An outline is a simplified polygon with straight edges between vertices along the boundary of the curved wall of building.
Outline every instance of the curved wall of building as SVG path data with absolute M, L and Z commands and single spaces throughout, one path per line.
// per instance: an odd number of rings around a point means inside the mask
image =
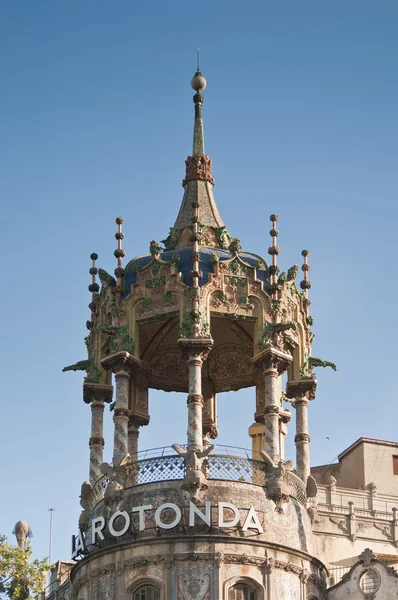
M 246 586 L 254 600 L 295 600 L 307 598 L 310 589 L 317 600 L 325 598 L 325 571 L 321 562 L 314 558 L 311 525 L 305 507 L 293 497 L 283 505 L 281 513 L 274 502 L 267 498 L 264 488 L 258 485 L 234 482 L 210 481 L 197 506 L 203 517 L 198 515 L 182 491 L 180 480 L 140 485 L 126 489 L 122 499 L 111 501 L 105 498 L 95 508 L 90 526 L 86 533 L 88 554 L 73 568 L 72 579 L 73 596 L 78 600 L 89 600 L 134 598 L 134 593 L 142 586 L 148 585 L 158 591 L 160 600 L 213 600 L 232 597 L 231 588 L 242 589 Z M 125 533 L 118 537 L 110 533 L 124 529 Z M 97 530 L 93 536 L 93 523 Z

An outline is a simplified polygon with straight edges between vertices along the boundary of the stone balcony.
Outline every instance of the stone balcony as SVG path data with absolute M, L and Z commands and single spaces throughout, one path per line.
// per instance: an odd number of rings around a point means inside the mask
M 312 553 L 312 536 L 311 525 L 307 511 L 307 498 L 304 483 L 293 470 L 278 471 L 276 489 L 283 489 L 283 494 L 275 493 L 275 481 L 268 481 L 265 462 L 251 459 L 251 452 L 242 449 L 218 446 L 217 452 L 207 457 L 202 466 L 206 476 L 206 484 L 193 507 L 189 493 L 184 491 L 185 461 L 171 448 L 160 448 L 140 453 L 137 460 L 130 469 L 127 481 L 122 487 L 104 475 L 93 486 L 90 519 L 85 529 L 85 547 L 83 554 L 89 554 L 98 550 L 130 543 L 146 544 L 153 538 L 165 538 L 197 535 L 210 536 L 214 540 L 222 538 L 256 539 L 260 543 L 281 544 L 292 549 L 307 553 Z M 97 534 L 97 525 L 104 528 Z
M 252 459 L 252 452 L 242 448 L 226 446 L 217 446 L 217 452 L 209 456 L 204 462 L 205 477 L 210 481 L 220 481 L 250 484 L 262 487 L 266 486 L 267 480 L 264 461 Z M 183 480 L 185 475 L 185 469 L 184 458 L 178 455 L 172 447 L 161 447 L 139 452 L 137 458 L 137 466 L 130 487 L 163 482 Z M 289 495 L 298 501 L 302 506 L 306 507 L 307 499 L 305 486 L 295 470 L 285 472 L 283 479 L 289 488 Z M 103 498 L 109 481 L 108 477 L 104 475 L 94 484 L 94 492 L 99 501 Z

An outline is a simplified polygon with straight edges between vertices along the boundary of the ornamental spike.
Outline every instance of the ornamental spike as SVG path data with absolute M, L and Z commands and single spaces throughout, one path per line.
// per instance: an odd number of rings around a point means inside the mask
M 270 278 L 270 284 L 269 288 L 272 300 L 278 300 L 278 290 L 277 277 L 279 270 L 277 263 L 277 257 L 280 253 L 280 249 L 276 243 L 276 239 L 279 233 L 278 229 L 275 227 L 279 217 L 275 214 L 270 215 L 270 220 L 272 223 L 272 230 L 271 228 L 270 233 L 272 240 L 272 244 L 268 250 L 268 254 L 272 256 L 272 264 L 269 268 Z
M 302 268 L 304 279 L 300 282 L 300 286 L 303 291 L 304 300 L 303 301 L 304 308 L 307 320 L 309 319 L 309 307 L 311 303 L 308 297 L 308 291 L 311 287 L 311 284 L 308 278 L 308 273 L 310 269 L 310 265 L 308 263 L 309 250 L 303 250 L 301 254 L 302 254 L 304 261 Z
M 192 266 L 191 276 L 193 284 L 192 309 L 197 314 L 199 314 L 200 304 L 200 291 L 199 282 L 202 276 L 200 269 L 200 253 L 199 251 L 201 235 L 199 231 L 199 227 L 198 223 L 199 219 L 199 212 L 198 193 L 192 205 L 193 210 L 192 223 L 192 227 L 193 233 L 191 238 L 193 243 Z M 194 337 L 199 337 L 200 333 L 200 325 L 196 320 L 193 325 L 193 331 Z
M 201 93 L 205 88 L 207 84 L 206 80 L 198 68 L 194 76 L 191 81 L 191 86 L 196 92 L 193 98 L 195 109 L 194 134 L 193 139 L 193 149 L 192 156 L 205 156 L 203 120 L 202 113 L 202 106 L 204 101 L 204 97 Z
M 96 267 L 96 260 L 98 259 L 98 255 L 95 253 L 93 253 L 89 256 L 92 262 L 92 267 L 88 270 L 92 277 L 92 282 L 88 288 L 92 295 L 92 299 L 89 305 L 91 312 L 91 322 L 87 322 L 93 324 L 97 310 L 96 294 L 99 292 L 99 286 L 96 281 L 96 277 L 98 270 Z
M 116 293 L 120 295 L 122 286 L 122 279 L 124 275 L 124 270 L 122 267 L 122 260 L 126 253 L 125 252 L 122 247 L 122 240 L 124 239 L 124 235 L 122 231 L 122 226 L 124 219 L 120 217 L 116 218 L 116 223 L 118 226 L 118 230 L 115 236 L 118 246 L 114 253 L 117 260 L 117 268 L 115 269 L 116 283 Z

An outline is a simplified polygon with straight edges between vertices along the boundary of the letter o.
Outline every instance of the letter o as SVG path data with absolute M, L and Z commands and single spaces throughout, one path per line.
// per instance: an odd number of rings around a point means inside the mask
M 157 526 L 163 529 L 170 529 L 176 526 L 180 522 L 181 518 L 181 510 L 176 504 L 172 503 L 165 503 L 158 507 L 155 513 L 155 522 Z M 170 509 L 174 510 L 176 516 L 174 520 L 170 523 L 164 523 L 160 520 L 160 516 L 163 510 Z
M 108 526 L 110 534 L 115 537 L 119 537 L 124 535 L 126 533 L 130 526 L 130 518 L 129 514 L 125 511 L 116 511 L 110 518 Z M 119 516 L 123 516 L 125 520 L 125 524 L 123 528 L 119 531 L 115 530 L 113 526 L 114 522 Z

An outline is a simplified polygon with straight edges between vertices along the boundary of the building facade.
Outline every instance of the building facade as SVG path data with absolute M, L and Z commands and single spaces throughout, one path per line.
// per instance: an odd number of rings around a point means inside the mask
M 81 488 L 81 515 L 69 575 L 58 587 L 55 573 L 50 596 L 80 600 L 124 599 L 137 600 L 321 600 L 342 598 L 388 598 L 398 584 L 392 564 L 396 551 L 396 479 L 375 472 L 371 482 L 369 465 L 377 448 L 387 465 L 397 444 L 361 439 L 339 457 L 339 464 L 310 469 L 309 403 L 317 396 L 316 368 L 336 368 L 336 364 L 311 355 L 313 321 L 310 314 L 308 250 L 302 250 L 302 281 L 297 285 L 298 265 L 279 271 L 277 215 L 271 215 L 269 261 L 242 249 L 239 239 L 231 237 L 220 215 L 213 194 L 212 160 L 205 154 L 202 111 L 206 81 L 198 70 L 191 82 L 194 92 L 194 130 L 192 155 L 187 158 L 183 200 L 174 225 L 163 243 L 150 242 L 149 252 L 124 264 L 122 218 L 117 218 L 116 276 L 97 268 L 97 254 L 91 254 L 91 315 L 87 323 L 87 358 L 63 369 L 84 371 L 83 400 L 91 409 L 89 477 Z M 138 446 L 140 428 L 150 424 L 148 393 L 150 388 L 187 393 L 187 441 L 182 447 L 170 439 L 171 447 L 143 454 Z M 253 444 L 251 453 L 217 447 L 217 393 L 255 387 L 254 423 L 249 432 Z M 110 402 L 114 418 L 113 463 L 103 463 L 103 410 Z M 284 441 L 294 409 L 296 457 L 288 461 L 284 454 Z M 361 465 L 352 478 L 352 464 Z

